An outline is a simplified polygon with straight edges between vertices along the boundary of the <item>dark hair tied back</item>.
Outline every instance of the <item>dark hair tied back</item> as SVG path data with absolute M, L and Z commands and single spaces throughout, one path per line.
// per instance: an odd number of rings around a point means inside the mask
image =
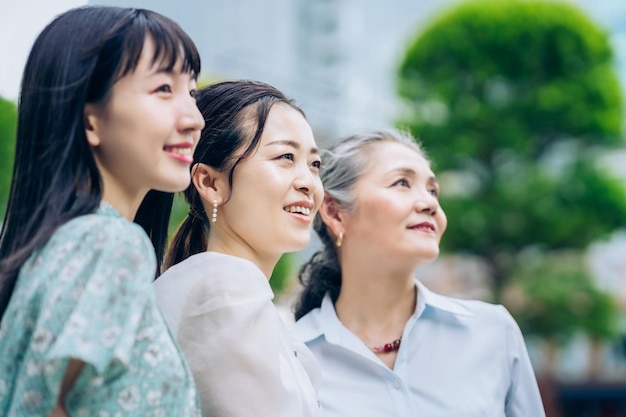
M 248 80 L 235 80 L 216 83 L 200 90 L 196 97 L 197 103 L 206 123 L 194 154 L 194 161 L 191 168 L 192 176 L 197 163 L 205 164 L 219 171 L 228 173 L 229 186 L 232 191 L 232 181 L 234 171 L 238 164 L 251 156 L 258 147 L 269 113 L 273 105 L 282 103 L 291 107 L 304 114 L 296 105 L 281 92 L 270 85 L 261 82 Z M 184 192 L 185 199 L 190 206 L 190 214 L 183 220 L 175 234 L 165 259 L 165 269 L 195 254 L 206 251 L 210 227 L 210 223 L 205 210 L 204 203 L 193 183 Z

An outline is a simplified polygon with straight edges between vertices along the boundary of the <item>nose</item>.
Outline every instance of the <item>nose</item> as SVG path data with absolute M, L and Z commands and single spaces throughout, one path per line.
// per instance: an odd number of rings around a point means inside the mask
M 301 165 L 296 174 L 294 182 L 294 186 L 298 191 L 302 192 L 308 196 L 309 195 L 315 192 L 317 185 L 316 176 L 311 170 L 308 164 L 301 164 Z
M 438 198 L 434 195 L 428 190 L 424 190 L 419 192 L 416 196 L 415 203 L 415 210 L 421 213 L 426 213 L 434 215 L 440 207 Z
M 199 110 L 195 100 L 189 96 L 184 98 L 182 103 L 178 121 L 178 130 L 182 132 L 200 132 L 204 128 L 205 124 L 204 118 Z

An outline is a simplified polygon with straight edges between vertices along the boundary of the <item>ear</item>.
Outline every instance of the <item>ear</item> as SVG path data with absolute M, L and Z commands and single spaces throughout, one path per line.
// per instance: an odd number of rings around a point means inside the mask
M 201 197 L 207 204 L 212 205 L 214 200 L 217 200 L 218 204 L 222 204 L 226 199 L 227 193 L 229 192 L 226 179 L 224 174 L 212 167 L 203 163 L 196 163 L 192 168 L 191 172 L 192 176 L 192 181 L 194 185 Z
M 335 199 L 326 193 L 324 195 L 324 199 L 319 210 L 320 215 L 322 220 L 333 234 L 335 238 L 341 233 L 345 233 L 345 217 L 344 210 Z
M 99 126 L 99 112 L 97 106 L 92 104 L 86 104 L 84 110 L 84 121 L 85 129 L 87 140 L 90 146 L 94 147 L 98 147 L 101 143 L 98 126 Z

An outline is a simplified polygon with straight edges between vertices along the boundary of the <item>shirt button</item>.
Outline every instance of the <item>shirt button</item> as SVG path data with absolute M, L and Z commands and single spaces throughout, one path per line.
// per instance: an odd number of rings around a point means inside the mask
M 393 382 L 393 387 L 397 389 L 399 389 L 401 386 L 401 381 L 399 379 L 395 379 Z
M 297 352 L 298 351 L 294 350 L 294 355 L 297 359 L 298 355 Z

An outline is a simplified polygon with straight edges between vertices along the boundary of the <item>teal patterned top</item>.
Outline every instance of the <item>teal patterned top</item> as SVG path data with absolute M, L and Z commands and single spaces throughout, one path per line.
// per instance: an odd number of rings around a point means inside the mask
M 152 284 L 156 263 L 154 252 L 150 241 L 141 227 L 126 220 L 109 204 L 102 202 L 95 213 L 78 217 L 59 228 L 42 248 L 33 254 L 21 269 L 11 300 L 0 325 L 0 417 L 47 416 L 54 408 L 68 362 L 72 357 L 86 364 L 65 399 L 66 410 L 70 416 L 86 417 L 159 416 L 199 416 L 199 407 L 193 379 L 186 363 L 171 336 L 156 305 Z

